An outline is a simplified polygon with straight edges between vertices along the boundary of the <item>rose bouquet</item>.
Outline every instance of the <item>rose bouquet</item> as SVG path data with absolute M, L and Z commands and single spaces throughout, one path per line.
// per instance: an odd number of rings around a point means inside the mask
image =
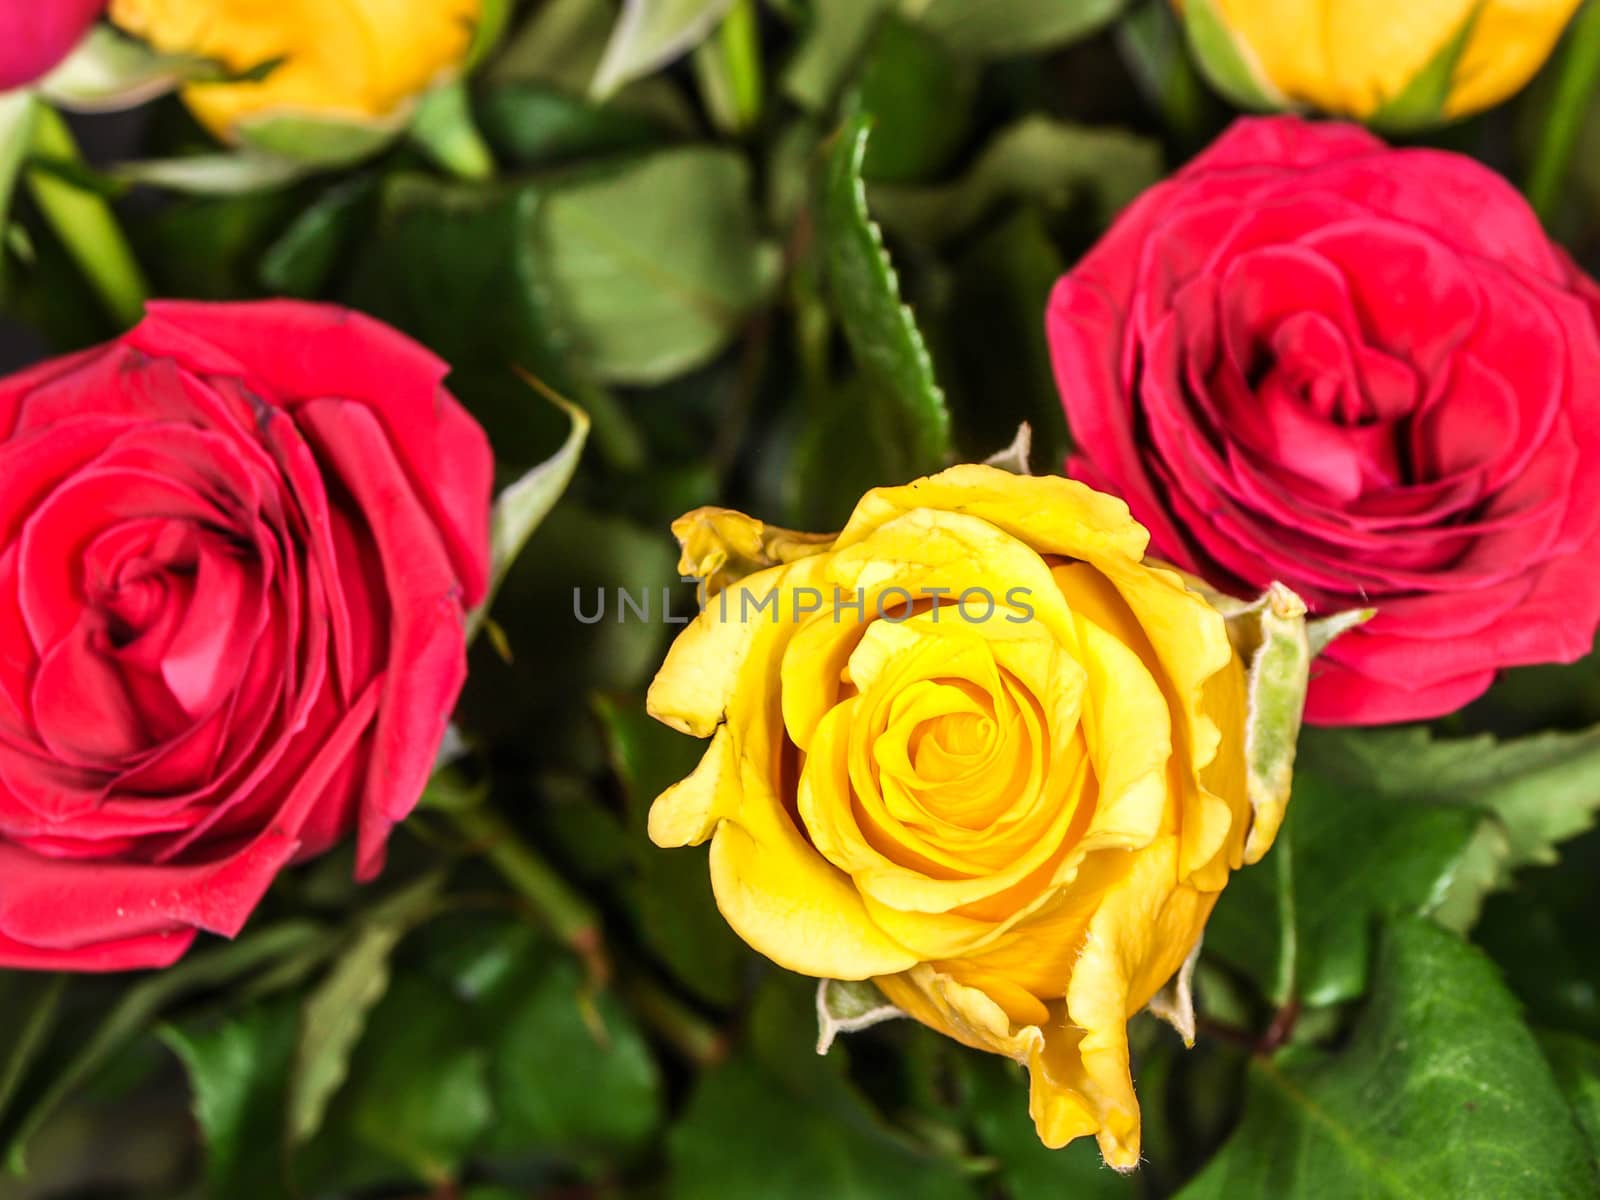
M 353 1200 L 1267 1198 L 1600 1196 L 1600 962 L 1592 935 L 1600 814 L 1600 3 L 999 0 L 278 0 L 0 1 L 0 1150 L 0 1196 Z

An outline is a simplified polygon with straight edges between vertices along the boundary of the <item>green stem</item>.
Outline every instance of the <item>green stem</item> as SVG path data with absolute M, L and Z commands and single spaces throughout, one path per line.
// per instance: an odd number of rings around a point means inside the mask
M 729 1051 L 729 1040 L 726 1035 L 654 979 L 644 974 L 628 973 L 622 981 L 622 992 L 630 1008 L 665 1042 L 680 1053 L 687 1061 L 702 1069 L 724 1061 Z
M 1578 14 L 1568 34 L 1561 59 L 1555 93 L 1540 134 L 1526 188 L 1528 199 L 1542 220 L 1548 223 L 1554 215 L 1577 143 L 1590 108 L 1590 100 L 1600 80 L 1600 0 L 1589 0 Z
M 443 809 L 475 847 L 487 858 L 526 901 L 554 935 L 583 961 L 591 981 L 601 987 L 610 980 L 611 970 L 604 943 L 602 920 L 594 908 L 523 840 L 519 833 L 492 807 L 486 804 L 457 809 Z
M 148 291 L 144 276 L 105 197 L 77 186 L 48 171 L 36 167 L 28 172 L 28 184 L 40 209 L 96 291 L 110 316 L 122 327 L 131 327 L 142 318 Z M 34 123 L 32 149 L 36 157 L 74 166 L 83 165 L 84 159 L 64 119 L 50 106 L 39 103 Z

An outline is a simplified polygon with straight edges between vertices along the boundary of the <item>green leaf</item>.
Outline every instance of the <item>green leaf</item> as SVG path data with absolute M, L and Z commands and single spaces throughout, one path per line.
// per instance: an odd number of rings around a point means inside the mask
M 1127 0 L 1051 0 L 1046 4 L 1036 0 L 907 0 L 902 9 L 916 21 L 944 40 L 960 54 L 983 58 L 1001 58 L 1046 52 L 1093 34 L 1113 21 L 1122 11 Z
M 1557 861 L 1556 845 L 1593 827 L 1600 816 L 1600 728 L 1578 733 L 1552 732 L 1500 742 L 1488 735 L 1459 739 L 1438 739 L 1424 727 L 1360 731 L 1323 730 L 1305 740 L 1302 761 L 1330 777 L 1399 801 L 1469 807 L 1493 812 L 1504 828 L 1509 845 L 1500 880 L 1518 868 Z
M 369 1014 L 383 996 L 390 982 L 389 960 L 401 939 L 433 907 L 441 881 L 437 875 L 429 875 L 385 900 L 362 918 L 327 975 L 305 999 L 286 1101 L 286 1133 L 290 1144 L 306 1143 L 320 1128 L 330 1100 L 346 1079 L 351 1056 L 364 1031 Z
M 879 19 L 893 8 L 893 0 L 814 0 L 809 7 L 809 19 L 796 51 L 782 77 L 782 86 L 786 95 L 803 109 L 819 116 L 829 111 L 869 44 Z
M 666 1196 L 671 1200 L 722 1200 L 726 1197 L 760 1197 L 764 1200 L 864 1200 L 908 1196 L 924 1200 L 975 1200 L 976 1190 L 951 1160 L 934 1154 L 904 1133 L 886 1125 L 842 1074 L 848 1060 L 841 1046 L 826 1057 L 816 1055 L 805 1027 L 814 1013 L 813 981 L 773 973 L 749 1012 L 746 1047 L 735 1057 L 699 1077 L 685 1113 L 668 1135 Z
M 1415 918 L 1393 924 L 1382 939 L 1370 998 L 1352 1037 L 1336 1054 L 1297 1046 L 1254 1064 L 1245 1117 L 1229 1142 L 1180 1196 L 1181 1200 L 1232 1200 L 1244 1196 L 1393 1198 L 1397 1200 L 1498 1200 L 1502 1197 L 1592 1197 L 1600 1179 L 1542 1053 L 1488 959 L 1447 932 Z
M 924 187 L 873 187 L 873 205 L 884 225 L 896 234 L 920 241 L 942 243 L 966 232 L 1004 202 L 1024 201 L 1058 208 L 1083 199 L 1092 203 L 1096 225 L 1104 225 L 1129 202 L 1162 177 L 1161 147 L 1152 140 L 1122 131 L 1074 125 L 1035 113 L 1000 131 L 963 176 L 951 183 Z
M 691 773 L 704 751 L 704 743 L 673 730 L 648 716 L 639 698 L 597 697 L 594 707 L 605 728 L 611 764 L 622 785 L 628 812 L 629 839 L 639 876 L 631 894 L 640 934 L 650 950 L 659 956 L 683 985 L 711 1003 L 730 1004 L 737 999 L 750 954 L 718 913 L 704 857 L 698 855 L 662 853 L 649 843 L 646 828 L 649 806 L 662 791 Z
M 469 642 L 485 619 L 501 582 L 534 533 L 571 483 L 590 430 L 590 420 L 584 411 L 551 393 L 551 399 L 570 419 L 570 430 L 561 447 L 548 459 L 530 470 L 498 495 L 491 516 L 490 589 L 481 605 L 467 616 L 467 628 Z
M 1384 796 L 1332 780 L 1302 765 L 1295 772 L 1292 801 L 1275 846 L 1258 865 L 1235 874 L 1208 924 L 1204 950 L 1246 970 L 1275 1004 L 1297 997 L 1308 1006 L 1329 1005 L 1357 998 L 1366 990 L 1373 924 L 1383 917 L 1434 913 L 1449 902 L 1452 882 L 1475 862 L 1487 815 L 1475 809 L 1401 805 Z
M 39 91 L 55 106 L 77 112 L 119 111 L 140 106 L 185 83 L 224 75 L 216 61 L 187 55 L 164 55 L 142 42 L 122 34 L 106 23 L 93 26 L 72 53 L 38 84 Z
M 346 1130 L 364 1145 L 409 1171 L 417 1180 L 438 1186 L 455 1178 L 470 1151 L 491 1127 L 494 1111 L 489 1080 L 489 1056 L 479 1043 L 480 1032 L 468 1007 L 442 987 L 419 975 L 403 974 L 397 978 L 371 1016 L 351 1066 L 349 1080 L 339 1098 L 337 1118 L 330 1118 L 330 1132 L 337 1136 L 319 1148 L 323 1154 L 343 1152 L 339 1130 Z
M 272 1200 L 283 1195 L 286 1188 L 282 1133 L 284 1096 L 289 1064 L 296 1039 L 298 1007 L 291 999 L 279 999 L 227 1015 L 220 1022 L 196 1020 L 163 1027 L 161 1037 L 184 1063 L 190 1080 L 196 1121 L 205 1139 L 208 1154 L 207 1179 L 211 1194 L 244 1200 Z
M 600 106 L 552 87 L 531 82 L 496 87 L 479 104 L 479 118 L 486 135 L 503 156 L 524 167 L 546 166 L 581 157 L 594 157 L 652 146 L 667 140 L 670 132 L 646 116 L 609 106 Z
M 751 200 L 749 170 L 742 156 L 708 146 L 661 151 L 612 171 L 552 188 L 540 209 L 537 244 L 584 359 L 603 380 L 640 385 L 662 382 L 705 364 L 724 349 L 771 290 L 779 268 L 779 251 L 760 237 Z
M 74 1029 L 70 1046 L 52 1046 L 28 1078 L 40 1080 L 39 1089 L 19 1093 L 20 1102 L 0 1122 L 0 1145 L 13 1171 L 23 1170 L 27 1143 L 62 1101 L 119 1051 L 150 1027 L 167 1007 L 190 993 L 226 986 L 325 942 L 327 932 L 312 922 L 291 922 L 262 928 L 233 942 L 192 953 L 179 963 L 130 986 L 93 1029 Z
M 859 367 L 876 390 L 875 401 L 883 406 L 903 454 L 902 473 L 906 478 L 941 468 L 950 457 L 950 421 L 944 395 L 935 379 L 931 358 L 911 312 L 901 299 L 898 279 L 884 248 L 881 233 L 869 216 L 861 172 L 869 131 L 866 121 L 858 117 L 846 123 L 828 152 L 818 215 L 823 253 L 834 304 Z
M 409 129 L 411 141 L 437 164 L 459 179 L 480 182 L 492 177 L 495 170 L 493 156 L 474 122 L 470 96 L 464 81 L 458 80 L 432 88 L 420 101 Z
M 1600 1160 L 1600 1043 L 1584 1038 L 1562 1033 L 1547 1033 L 1541 1036 L 1541 1043 L 1558 1083 L 1572 1108 L 1577 1125 L 1586 1138 L 1591 1154 Z
M 400 133 L 403 126 L 397 121 L 359 121 L 320 116 L 274 114 L 242 120 L 235 128 L 238 138 L 244 149 L 316 169 L 347 166 L 379 153 Z
M 817 982 L 817 1053 L 827 1054 L 840 1033 L 856 1032 L 886 1021 L 907 1016 L 904 1012 L 886 999 L 872 981 L 848 981 L 822 979 Z
M 1027 1108 L 1028 1083 L 1025 1071 L 1005 1057 L 969 1052 L 962 1053 L 959 1069 L 964 1095 L 963 1110 L 968 1114 L 981 1150 L 998 1161 L 998 1176 L 1008 1195 L 1019 1198 L 1058 1197 L 1062 1200 L 1133 1200 L 1142 1193 L 1138 1179 L 1120 1174 L 1105 1165 L 1093 1138 L 1081 1138 L 1056 1151 L 1042 1144 Z
M 3 972 L 0 976 L 0 1012 L 6 1013 L 6 1031 L 0 1038 L 0 1118 L 4 1117 L 11 1100 L 21 1085 L 36 1056 L 42 1051 L 57 1018 L 60 1002 L 69 978 L 66 974 Z
M 311 299 L 321 294 L 358 236 L 367 230 L 374 215 L 376 184 L 371 177 L 359 176 L 336 183 L 303 208 L 262 254 L 258 266 L 260 282 L 276 294 Z
M 121 164 L 111 170 L 115 178 L 131 183 L 145 184 L 184 193 L 208 196 L 233 196 L 279 189 L 294 183 L 313 171 L 308 164 L 290 158 L 247 150 L 231 153 L 202 154 Z
M 1393 133 L 1406 133 L 1438 125 L 1444 120 L 1444 111 L 1456 83 L 1458 69 L 1487 0 L 1479 0 L 1469 11 L 1457 30 L 1399 93 L 1386 99 L 1371 115 L 1369 123 L 1376 128 Z
M 1593 831 L 1566 847 L 1559 864 L 1527 870 L 1518 875 L 1515 888 L 1490 897 L 1473 932 L 1474 940 L 1494 957 L 1536 1023 L 1600 1040 L 1600 943 L 1594 936 L 1594 880 L 1600 876 L 1600 830 Z
M 591 993 L 578 964 L 566 955 L 555 956 L 546 943 L 498 988 L 485 1007 L 495 1119 L 488 1141 L 489 1149 L 503 1153 L 554 1151 L 577 1157 L 623 1153 L 643 1143 L 654 1131 L 662 1116 L 662 1082 L 651 1052 L 636 1024 L 612 992 Z
M 613 31 L 590 89 L 591 95 L 599 99 L 609 97 L 627 83 L 646 75 L 687 53 L 707 37 L 731 5 L 732 0 L 624 0 L 623 11 Z
M 1034 432 L 1032 463 L 1043 472 L 1059 472 L 1071 445 L 1052 365 L 1043 314 L 1055 283 L 1066 270 L 1066 262 L 1051 239 L 1038 208 L 1022 208 L 975 239 L 957 260 L 948 305 L 939 310 L 937 341 L 960 446 L 971 455 L 1001 446 L 1024 421 Z
M 938 38 L 892 14 L 879 23 L 850 100 L 853 108 L 870 119 L 873 131 L 862 167 L 863 176 L 871 182 L 909 182 L 941 173 L 967 139 L 978 79 L 975 65 L 959 60 Z
M 1289 107 L 1289 101 L 1267 77 L 1246 45 L 1235 37 L 1218 8 L 1217 0 L 1185 0 L 1182 12 L 1185 29 L 1191 49 L 1203 73 L 1216 90 L 1238 107 L 1254 111 L 1266 111 Z

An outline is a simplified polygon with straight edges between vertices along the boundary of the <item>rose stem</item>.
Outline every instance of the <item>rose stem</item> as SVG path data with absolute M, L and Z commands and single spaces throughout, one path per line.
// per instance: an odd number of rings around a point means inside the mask
M 691 1063 L 699 1067 L 713 1066 L 726 1058 L 729 1051 L 729 1038 L 654 979 L 642 973 L 626 971 L 619 985 L 632 1011 L 669 1045 Z
M 93 287 L 113 319 L 122 327 L 131 327 L 142 318 L 147 292 L 145 279 L 108 202 L 100 195 L 36 166 L 28 172 L 28 183 L 39 207 Z M 85 161 L 64 119 L 51 107 L 42 103 L 37 105 L 31 150 L 39 158 L 81 168 Z
M 1527 197 L 1542 221 L 1548 224 L 1561 198 L 1562 189 L 1576 144 L 1589 110 L 1589 99 L 1600 79 L 1600 3 L 1591 0 L 1582 7 L 1567 36 L 1554 95 L 1539 137 L 1526 188 Z
M 491 805 L 483 804 L 462 808 L 445 809 L 474 847 L 481 852 L 519 893 L 554 935 L 582 960 L 590 980 L 597 987 L 607 985 L 612 973 L 604 942 L 602 920 L 593 907 L 527 844 L 518 833 Z

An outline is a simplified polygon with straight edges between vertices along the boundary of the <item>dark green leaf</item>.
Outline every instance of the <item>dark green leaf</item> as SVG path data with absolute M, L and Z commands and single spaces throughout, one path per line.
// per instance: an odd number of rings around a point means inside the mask
M 881 16 L 892 9 L 892 0 L 814 0 L 809 7 L 809 19 L 798 48 L 785 71 L 782 82 L 785 93 L 807 111 L 821 115 L 829 110 L 865 51 Z
M 306 207 L 263 253 L 259 266 L 260 281 L 270 290 L 281 295 L 312 298 L 322 290 L 347 253 L 356 236 L 363 231 L 370 218 L 376 192 L 375 182 L 369 177 L 358 177 L 335 184 Z
M 1363 1197 L 1402 1200 L 1500 1200 L 1505 1197 L 1591 1198 L 1600 1186 L 1594 1164 L 1543 1056 L 1491 965 L 1480 953 L 1427 921 L 1412 919 L 1393 924 L 1382 940 L 1371 997 L 1350 1041 L 1336 1053 L 1295 1047 L 1254 1065 L 1246 1115 L 1231 1140 L 1181 1196 L 1181 1200 L 1235 1200 L 1239 1197 Z
M 944 169 L 967 138 L 978 79 L 975 67 L 956 58 L 938 38 L 892 14 L 879 23 L 853 95 L 853 107 L 871 120 L 873 132 L 862 167 L 862 175 L 871 182 L 909 182 L 934 176 Z
M 42 1050 L 56 1019 L 59 1005 L 69 977 L 63 974 L 4 972 L 0 974 L 0 1012 L 6 1013 L 6 1030 L 0 1037 L 0 1119 L 4 1116 L 12 1097 L 21 1084 L 36 1055 Z
M 916 240 L 943 242 L 965 233 L 1003 202 L 1021 200 L 1058 208 L 1083 200 L 1092 203 L 1096 225 L 1103 225 L 1162 175 L 1162 156 L 1158 143 L 1121 130 L 1079 126 L 1034 114 L 999 132 L 960 180 L 931 187 L 875 187 L 872 192 L 874 208 L 890 232 Z
M 70 1045 L 52 1048 L 28 1079 L 40 1078 L 39 1090 L 19 1093 L 19 1102 L 0 1124 L 0 1143 L 13 1170 L 22 1170 L 27 1142 L 59 1104 L 117 1052 L 150 1027 L 168 1006 L 192 992 L 227 985 L 300 953 L 326 939 L 326 931 L 312 922 L 294 922 L 262 928 L 234 942 L 193 952 L 178 964 L 132 984 L 93 1030 L 75 1030 Z
M 1541 1042 L 1559 1085 L 1571 1105 L 1575 1121 L 1587 1140 L 1591 1155 L 1600 1161 L 1600 1043 L 1569 1034 L 1551 1033 L 1542 1036 Z
M 903 456 L 902 472 L 907 478 L 943 467 L 950 454 L 950 423 L 943 393 L 934 377 L 933 365 L 912 313 L 901 300 L 898 280 L 883 245 L 881 233 L 869 216 L 861 171 L 869 131 L 864 118 L 854 118 L 841 130 L 828 153 L 819 213 L 823 251 L 834 302 L 858 365 L 875 390 L 874 402 L 884 406 Z
M 1053 1197 L 1075 1200 L 1131 1200 L 1140 1194 L 1138 1182 L 1105 1166 L 1093 1138 L 1080 1138 L 1061 1150 L 1050 1150 L 1040 1141 L 1027 1105 L 1028 1083 L 1025 1072 L 1013 1062 L 997 1056 L 964 1051 L 961 1065 L 965 1094 L 965 1106 L 982 1150 L 997 1160 L 999 1178 L 1009 1195 L 1020 1198 Z
M 670 729 L 649 717 L 637 700 L 601 698 L 596 708 L 605 726 L 612 763 L 625 792 L 629 814 L 629 842 L 639 869 L 633 892 L 633 906 L 644 942 L 668 965 L 681 983 L 710 1002 L 726 1004 L 735 1000 L 749 955 L 718 913 L 703 855 L 663 853 L 649 843 L 645 830 L 648 808 L 657 795 L 692 771 L 704 749 L 704 743 Z
M 1261 863 L 1234 876 L 1207 928 L 1205 950 L 1247 970 L 1275 1004 L 1296 996 L 1308 1005 L 1327 1005 L 1356 998 L 1365 991 L 1374 923 L 1382 917 L 1437 911 L 1448 899 L 1450 886 L 1475 860 L 1486 817 L 1475 809 L 1399 804 L 1387 797 L 1333 780 L 1304 767 L 1296 772 L 1293 797 L 1276 846 Z
M 661 1079 L 649 1049 L 631 1016 L 611 992 L 592 993 L 575 961 L 546 949 L 526 961 L 492 996 L 484 1014 L 496 1116 L 487 1144 L 503 1154 L 556 1150 L 570 1156 L 626 1152 L 650 1136 L 661 1118 Z
M 479 113 L 484 132 L 503 155 L 525 168 L 550 166 L 580 157 L 598 156 L 649 147 L 666 139 L 666 131 L 643 115 L 609 106 L 601 106 L 551 87 L 534 84 L 512 84 L 491 91 L 481 103 Z
M 286 1189 L 283 1130 L 283 1110 L 288 1071 L 298 1029 L 298 1005 L 288 998 L 256 1005 L 218 1021 L 193 1021 L 165 1027 L 162 1037 L 185 1064 L 192 1089 L 194 1114 L 208 1149 L 207 1178 L 211 1194 L 244 1200 L 276 1200 Z

